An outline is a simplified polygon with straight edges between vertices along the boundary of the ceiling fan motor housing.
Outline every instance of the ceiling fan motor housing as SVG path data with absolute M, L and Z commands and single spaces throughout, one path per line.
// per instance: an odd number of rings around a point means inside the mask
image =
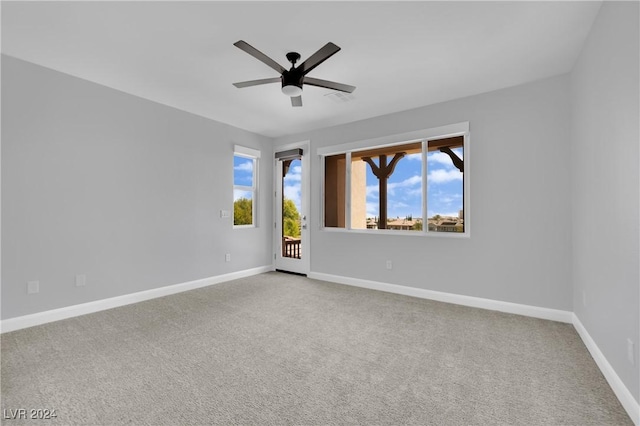
M 298 69 L 292 68 L 291 70 L 283 72 L 281 77 L 282 85 L 282 91 L 289 96 L 299 96 L 302 92 L 302 87 L 304 79 L 304 75 Z

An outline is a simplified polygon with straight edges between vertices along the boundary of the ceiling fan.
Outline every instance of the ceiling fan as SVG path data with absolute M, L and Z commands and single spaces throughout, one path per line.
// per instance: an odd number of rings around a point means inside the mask
M 339 51 L 340 47 L 330 42 L 328 43 L 296 67 L 295 64 L 302 56 L 296 52 L 290 52 L 286 54 L 287 59 L 292 65 L 291 69 L 287 70 L 275 61 L 241 39 L 234 45 L 267 65 L 282 75 L 278 77 L 233 83 L 237 88 L 241 88 L 265 84 L 281 82 L 282 86 L 282 92 L 291 98 L 292 107 L 302 107 L 302 88 L 304 84 L 350 93 L 354 91 L 356 87 L 340 83 L 308 77 L 306 75 L 327 59 Z

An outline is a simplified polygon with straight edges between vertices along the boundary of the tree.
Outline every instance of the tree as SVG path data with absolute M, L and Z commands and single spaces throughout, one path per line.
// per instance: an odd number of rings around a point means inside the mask
M 234 202 L 234 225 L 251 225 L 253 222 L 253 217 L 252 200 L 242 197 L 244 198 L 240 198 Z
M 285 197 L 283 201 L 283 235 L 296 238 L 300 236 L 300 215 L 295 204 L 292 200 Z
M 422 223 L 420 220 L 412 225 L 412 230 L 419 231 L 420 231 L 424 228 L 422 228 Z

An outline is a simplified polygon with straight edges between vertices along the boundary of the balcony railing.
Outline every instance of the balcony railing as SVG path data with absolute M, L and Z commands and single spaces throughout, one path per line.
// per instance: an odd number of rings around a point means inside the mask
M 282 248 L 283 252 L 282 257 L 301 259 L 301 242 L 300 238 L 287 237 L 283 237 L 283 241 Z

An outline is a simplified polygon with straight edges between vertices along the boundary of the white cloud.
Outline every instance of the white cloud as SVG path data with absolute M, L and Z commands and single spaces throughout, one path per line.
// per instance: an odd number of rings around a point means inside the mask
M 287 174 L 284 179 L 285 183 L 296 182 L 300 182 L 301 180 L 301 173 L 302 171 L 301 166 L 295 166 L 291 168 L 290 168 Z
M 450 204 L 455 201 L 459 201 L 461 198 L 461 194 L 449 194 L 451 195 L 440 197 L 442 198 L 438 198 L 439 203 Z
M 285 185 L 283 188 L 283 193 L 284 197 L 292 200 L 296 206 L 299 212 L 301 212 L 301 191 L 299 185 L 295 185 L 291 186 Z
M 415 175 L 400 182 L 392 182 L 387 184 L 387 193 L 389 197 L 395 196 L 397 192 L 405 196 L 401 198 L 413 198 L 421 195 L 422 191 L 421 189 L 422 179 L 420 176 Z M 368 201 L 378 200 L 379 196 L 379 185 L 377 184 L 366 186 L 366 197 Z
M 380 214 L 378 214 L 379 210 L 379 203 L 367 202 L 366 205 L 366 213 L 367 217 L 376 217 Z
M 422 186 L 421 186 L 418 188 L 406 190 L 405 194 L 411 197 L 421 197 L 422 195 Z
M 453 165 L 450 156 L 440 151 L 433 151 L 427 154 L 427 162 L 435 162 L 446 165 Z M 415 153 L 413 154 L 408 154 L 403 158 L 412 161 L 422 161 L 422 153 Z M 463 159 L 463 148 L 455 148 L 451 150 L 461 159 Z
M 373 184 L 375 185 L 370 185 L 366 186 L 366 197 L 369 198 L 373 198 L 377 199 L 379 194 L 379 185 L 377 184 Z
M 409 214 L 411 214 L 416 217 L 420 216 L 422 191 L 422 177 L 418 175 L 414 175 L 399 182 L 391 182 L 387 184 L 388 204 L 388 211 L 389 217 L 404 217 Z M 379 206 L 378 202 L 379 196 L 379 187 L 377 182 L 373 185 L 366 186 L 367 194 L 366 203 L 367 217 L 379 216 Z
M 435 163 L 444 165 L 452 169 L 454 166 L 452 161 L 448 154 L 446 154 L 440 151 L 435 151 L 428 154 L 427 159 L 428 163 Z M 462 150 L 461 148 L 456 148 L 451 150 L 461 159 L 463 159 Z
M 396 185 L 398 187 L 404 187 L 413 186 L 417 184 L 421 184 L 422 180 L 422 176 L 415 175 L 401 182 Z
M 389 195 L 395 195 L 395 190 L 400 189 L 409 188 L 421 184 L 422 180 L 421 176 L 415 175 L 400 182 L 387 183 L 387 190 Z
M 251 161 L 247 162 L 244 162 L 234 167 L 234 170 L 246 172 L 252 172 L 253 170 L 253 162 Z
M 436 163 L 441 164 L 447 166 L 453 167 L 453 164 L 451 158 L 446 154 L 442 152 L 438 151 L 427 154 L 429 155 L 428 156 L 428 160 L 426 160 L 430 163 Z
M 389 189 L 402 188 L 414 186 L 418 184 L 421 184 L 422 180 L 421 176 L 419 176 L 415 175 L 400 182 L 398 182 L 388 183 L 387 187 Z
M 301 212 L 301 178 L 302 168 L 299 164 L 294 166 L 290 167 L 283 181 L 283 194 L 285 198 L 290 199 L 294 202 L 299 212 Z
M 457 169 L 446 170 L 440 169 L 430 171 L 427 177 L 427 182 L 430 184 L 436 184 L 445 183 L 457 180 L 463 180 L 463 174 Z
M 389 204 L 388 209 L 391 210 L 399 208 L 404 208 L 409 207 L 409 205 L 400 201 L 396 201 L 390 200 Z

